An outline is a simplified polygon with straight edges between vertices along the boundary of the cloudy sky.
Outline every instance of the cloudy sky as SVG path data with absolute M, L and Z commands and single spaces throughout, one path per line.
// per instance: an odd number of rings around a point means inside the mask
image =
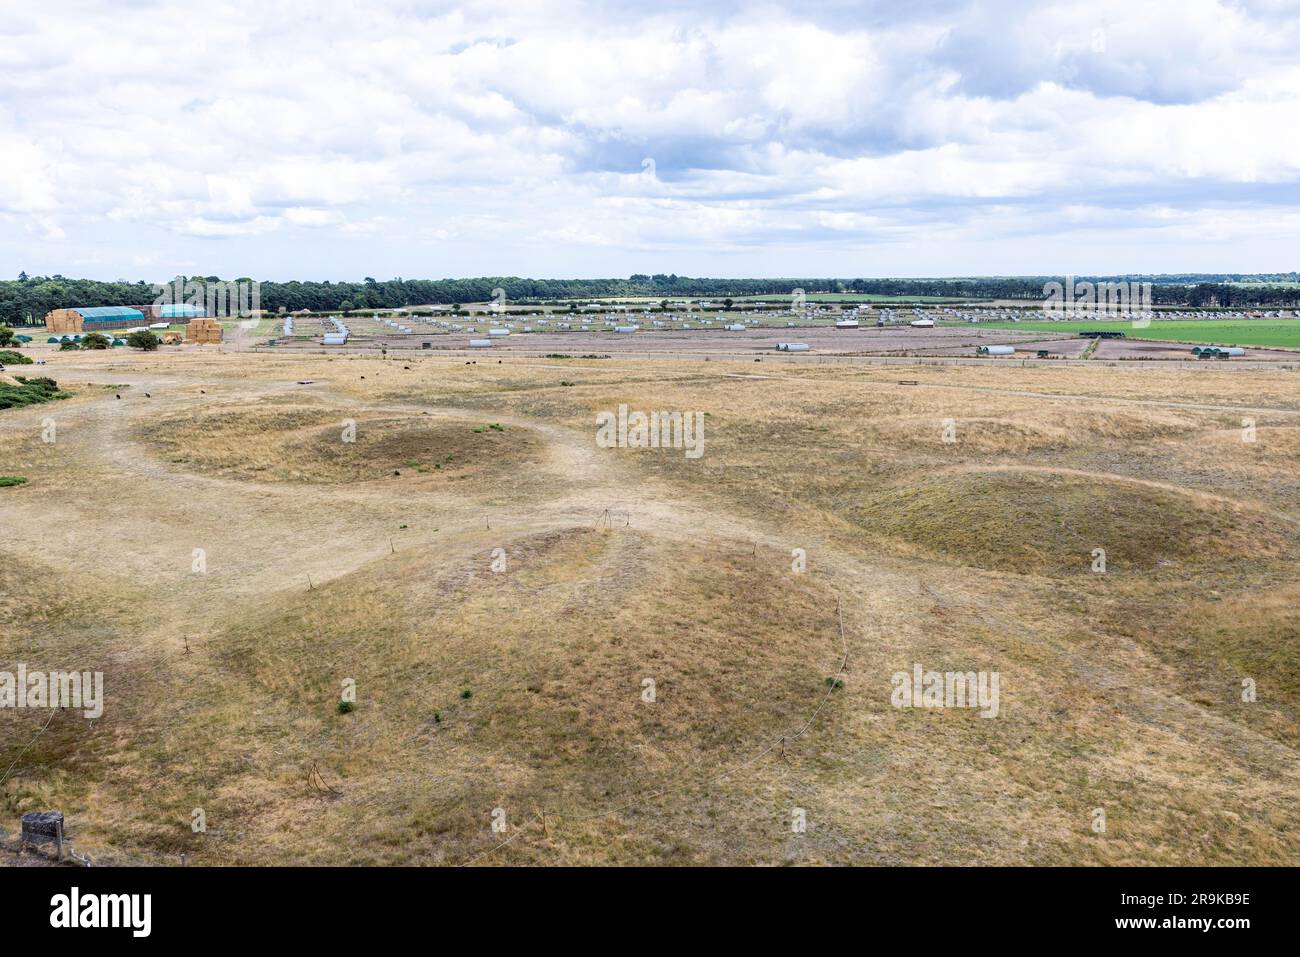
M 153 280 L 193 273 L 280 280 L 500 275 L 598 277 L 660 272 L 718 276 L 870 276 L 1294 270 L 1300 262 L 1300 0 L 1129 0 L 1069 3 L 917 0 L 908 3 L 546 2 L 179 2 L 53 0 L 4 6 L 0 37 L 0 272 Z

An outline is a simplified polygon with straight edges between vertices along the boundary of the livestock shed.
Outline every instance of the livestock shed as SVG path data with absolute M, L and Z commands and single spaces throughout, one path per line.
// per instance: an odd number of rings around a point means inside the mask
M 126 328 L 140 324 L 144 321 L 144 313 L 139 309 L 123 306 L 107 306 L 103 307 L 76 307 L 53 310 L 47 313 L 45 321 L 47 330 L 53 334 L 78 333 Z

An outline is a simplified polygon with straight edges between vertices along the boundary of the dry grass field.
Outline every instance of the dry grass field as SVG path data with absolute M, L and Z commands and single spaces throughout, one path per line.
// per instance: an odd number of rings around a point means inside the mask
M 98 863 L 299 864 L 1300 864 L 1300 373 L 1281 370 L 827 366 L 733 363 L 285 355 L 54 353 L 46 370 L 72 398 L 0 414 L 0 473 L 29 479 L 0 493 L 0 670 L 74 668 L 105 673 L 104 714 L 0 709 L 0 827 L 11 839 L 24 810 L 62 809 L 75 847 Z M 619 408 L 703 412 L 705 450 L 598 448 L 595 416 Z M 890 676 L 917 663 L 932 670 L 998 673 L 998 716 L 967 708 L 894 708 Z M 44 419 L 57 422 L 57 441 L 41 441 Z M 356 707 L 337 707 L 351 681 Z

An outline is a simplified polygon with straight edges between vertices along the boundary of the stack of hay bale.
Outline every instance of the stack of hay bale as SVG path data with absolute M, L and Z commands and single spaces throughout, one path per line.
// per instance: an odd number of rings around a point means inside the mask
M 222 326 L 219 320 L 204 318 L 191 319 L 186 328 L 186 339 L 191 342 L 204 343 L 218 343 L 222 341 Z

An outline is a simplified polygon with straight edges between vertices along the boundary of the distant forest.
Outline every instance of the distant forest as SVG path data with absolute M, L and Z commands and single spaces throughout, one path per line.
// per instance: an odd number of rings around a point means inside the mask
M 362 282 L 264 281 L 260 285 L 261 307 L 267 311 L 294 310 L 330 311 L 490 301 L 496 288 L 504 289 L 507 301 L 545 302 L 615 297 L 714 298 L 789 294 L 799 288 L 809 294 L 830 292 L 900 296 L 1043 300 L 1043 284 L 1063 277 L 983 277 L 915 279 L 835 279 L 831 278 L 721 279 L 639 274 L 623 279 L 530 279 L 514 277 L 487 277 L 471 279 L 366 279 Z M 1077 280 L 1116 282 L 1135 281 L 1152 282 L 1155 305 L 1269 307 L 1300 305 L 1300 273 L 1256 275 L 1225 274 L 1077 276 Z M 150 282 L 109 282 L 53 276 L 32 278 L 23 273 L 17 279 L 0 281 L 0 322 L 11 325 L 40 323 L 49 310 L 76 306 L 143 305 L 155 300 Z M 218 276 L 195 277 L 196 281 L 219 281 Z

